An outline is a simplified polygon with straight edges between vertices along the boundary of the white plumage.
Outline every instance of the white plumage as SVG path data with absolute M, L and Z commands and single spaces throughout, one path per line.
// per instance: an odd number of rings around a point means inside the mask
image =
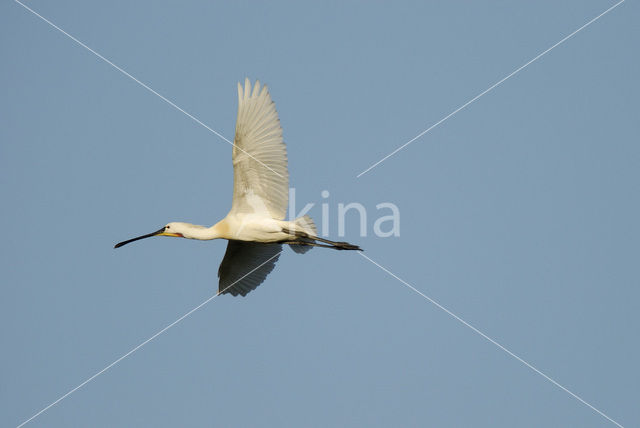
M 283 141 L 282 131 L 275 105 L 271 99 L 267 86 L 261 87 L 257 81 L 252 91 L 250 81 L 246 78 L 244 89 L 238 82 L 238 112 L 232 157 L 234 169 L 234 190 L 232 207 L 230 214 L 254 213 L 266 209 L 273 219 L 284 220 L 286 215 L 288 198 L 288 178 L 286 146 Z
M 238 83 L 238 112 L 232 156 L 234 171 L 234 186 L 232 208 L 225 218 L 211 227 L 200 226 L 179 222 L 171 222 L 158 231 L 116 244 L 116 248 L 137 240 L 153 236 L 169 236 L 203 240 L 223 238 L 229 240 L 226 252 L 219 268 L 219 293 L 227 293 L 244 296 L 263 282 L 274 267 L 282 250 L 282 244 L 289 244 L 296 253 L 304 253 L 314 246 L 326 247 L 341 250 L 360 250 L 359 246 L 319 238 L 312 219 L 306 216 L 290 221 L 285 220 L 288 201 L 288 184 L 287 153 L 277 112 L 266 85 L 261 87 L 259 81 L 252 87 L 249 79 L 245 79 L 244 87 Z

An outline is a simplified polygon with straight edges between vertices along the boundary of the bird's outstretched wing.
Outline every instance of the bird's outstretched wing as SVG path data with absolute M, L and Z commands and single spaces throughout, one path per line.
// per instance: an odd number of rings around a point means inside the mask
M 234 296 L 240 295 L 244 296 L 262 283 L 274 268 L 282 249 L 281 244 L 274 244 L 229 240 L 225 255 L 220 265 L 218 273 L 219 281 L 219 293 L 224 294 L 230 293 Z
M 252 88 L 249 79 L 245 79 L 244 89 L 239 82 L 238 87 L 239 102 L 235 136 L 232 156 L 234 169 L 234 189 L 231 213 L 250 213 L 261 212 L 282 221 L 286 215 L 288 196 L 288 177 L 286 148 L 282 136 L 282 131 L 275 106 L 265 85 L 261 89 L 259 81 Z

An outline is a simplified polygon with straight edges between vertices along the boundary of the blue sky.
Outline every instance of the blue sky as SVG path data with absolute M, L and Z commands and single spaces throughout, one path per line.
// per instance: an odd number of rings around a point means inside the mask
M 367 237 L 360 237 L 357 216 L 349 216 L 345 239 L 363 246 L 366 255 L 498 342 L 624 426 L 639 425 L 639 273 L 638 269 L 640 160 L 638 106 L 640 83 L 638 4 L 627 1 L 362 177 L 360 172 L 596 16 L 616 2 L 480 2 L 326 3 L 93 2 L 36 0 L 26 4 L 229 139 L 233 137 L 237 104 L 235 83 L 247 77 L 268 83 L 278 109 L 288 149 L 291 182 L 299 202 L 316 202 L 309 214 L 320 219 L 322 202 L 330 207 L 330 236 L 337 237 L 337 204 L 357 201 L 368 209 Z M 14 427 L 215 293 L 225 243 L 156 238 L 114 250 L 113 243 L 155 230 L 172 220 L 212 225 L 229 211 L 232 186 L 231 146 L 14 2 L 1 2 L 0 194 L 2 205 L 0 332 L 0 425 Z M 287 249 L 267 282 L 243 299 L 222 295 L 31 422 L 28 426 L 265 426 L 559 426 L 616 426 L 354 252 L 312 251 L 302 257 Z M 401 212 L 400 237 L 378 238 L 372 232 L 378 203 L 393 202 Z

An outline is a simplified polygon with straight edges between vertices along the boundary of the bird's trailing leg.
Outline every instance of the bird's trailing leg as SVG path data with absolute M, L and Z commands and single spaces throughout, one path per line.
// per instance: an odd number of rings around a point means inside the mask
M 286 243 L 290 244 L 301 245 L 307 245 L 334 249 L 339 250 L 354 250 L 363 251 L 359 246 L 355 245 L 345 242 L 338 242 L 329 240 L 315 236 L 309 234 L 303 231 L 292 231 L 283 227 L 283 232 L 305 240 L 300 240 Z M 319 241 L 330 245 L 319 244 L 311 241 Z
M 280 242 L 281 244 L 296 245 L 310 246 L 328 248 L 335 249 L 339 249 L 332 245 L 330 245 L 322 244 L 311 241 L 283 241 L 285 242 Z

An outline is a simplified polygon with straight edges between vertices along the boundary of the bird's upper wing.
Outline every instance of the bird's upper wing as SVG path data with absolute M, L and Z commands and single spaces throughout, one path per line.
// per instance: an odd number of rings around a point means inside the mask
M 234 169 L 234 189 L 231 213 L 252 213 L 265 210 L 273 219 L 283 220 L 286 215 L 288 196 L 288 177 L 286 148 L 282 136 L 282 131 L 275 106 L 265 85 L 261 88 L 258 81 L 252 89 L 249 79 L 245 79 L 244 89 L 239 82 L 238 87 L 239 104 L 232 158 Z
M 218 273 L 219 279 L 219 293 L 224 294 L 230 293 L 234 296 L 240 295 L 244 296 L 262 283 L 274 268 L 282 249 L 281 244 L 272 244 L 253 242 L 229 240 L 225 255 L 220 265 Z

